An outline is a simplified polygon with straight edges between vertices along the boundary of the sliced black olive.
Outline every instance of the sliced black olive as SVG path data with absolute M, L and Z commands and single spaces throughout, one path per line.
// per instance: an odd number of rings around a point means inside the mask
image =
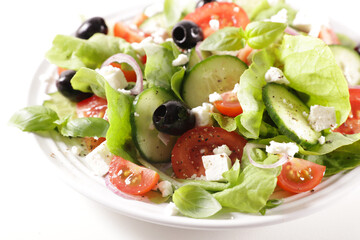
M 195 47 L 195 46 L 198 42 L 203 40 L 203 33 L 201 28 L 195 23 L 191 21 L 187 20 L 183 20 L 179 22 L 173 27 L 172 33 L 172 37 L 174 41 L 175 44 L 179 47 L 183 49 L 189 49 Z
M 197 8 L 201 7 L 206 4 L 211 2 L 215 2 L 217 0 L 201 0 L 197 2 L 196 7 Z
M 155 127 L 158 131 L 172 135 L 181 135 L 187 131 L 195 126 L 195 117 L 185 105 L 181 102 L 172 100 L 165 103 L 161 105 L 154 111 L 153 116 L 153 122 Z
M 100 33 L 107 34 L 108 32 L 108 28 L 106 24 L 104 19 L 100 17 L 94 17 L 85 21 L 77 30 L 75 36 L 82 39 L 88 39 L 96 33 Z
M 92 93 L 88 93 L 82 92 L 78 90 L 73 89 L 71 82 L 70 82 L 74 75 L 75 75 L 76 71 L 72 70 L 67 70 L 62 72 L 56 82 L 56 86 L 58 90 L 60 93 L 71 101 L 75 102 L 79 102 L 83 100 L 92 96 L 93 95 Z

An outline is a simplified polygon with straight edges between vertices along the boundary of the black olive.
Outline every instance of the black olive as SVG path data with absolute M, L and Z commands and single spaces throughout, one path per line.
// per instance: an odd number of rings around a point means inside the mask
M 106 24 L 104 19 L 100 17 L 95 17 L 91 18 L 82 23 L 82 24 L 77 30 L 75 36 L 82 39 L 88 39 L 96 33 L 100 33 L 107 34 L 108 32 L 108 28 Z
M 195 117 L 186 106 L 182 103 L 178 101 L 171 100 L 161 105 L 154 111 L 153 116 L 153 122 L 155 127 L 158 131 L 172 135 L 181 135 L 187 131 L 195 126 Z
M 196 7 L 197 8 L 201 7 L 206 4 L 211 2 L 215 2 L 217 0 L 201 0 L 197 2 Z
M 183 49 L 189 49 L 195 47 L 195 46 L 198 42 L 203 40 L 203 33 L 201 28 L 195 23 L 191 21 L 187 20 L 183 20 L 179 22 L 173 27 L 172 33 L 172 37 L 174 41 L 175 44 L 179 47 Z
M 360 53 L 360 44 L 358 44 L 354 49 L 359 55 Z
M 92 93 L 88 93 L 82 92 L 78 90 L 73 89 L 71 82 L 70 82 L 74 75 L 75 75 L 76 71 L 72 70 L 67 70 L 62 72 L 56 82 L 56 86 L 58 90 L 60 93 L 71 101 L 75 102 L 79 102 L 83 100 L 92 96 L 93 95 Z

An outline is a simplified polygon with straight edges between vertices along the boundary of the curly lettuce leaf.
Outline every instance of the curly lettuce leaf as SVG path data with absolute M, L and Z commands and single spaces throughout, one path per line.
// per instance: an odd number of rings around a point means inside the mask
M 283 66 L 283 71 L 287 78 L 290 82 L 289 86 L 297 91 L 301 93 L 300 98 L 309 106 L 316 105 L 320 105 L 328 107 L 335 107 L 338 126 L 345 121 L 349 115 L 350 109 L 349 94 L 346 80 L 341 70 L 337 64 L 333 55 L 329 47 L 321 40 L 316 38 L 305 36 L 295 36 L 285 35 L 282 43 L 277 53 L 279 64 Z

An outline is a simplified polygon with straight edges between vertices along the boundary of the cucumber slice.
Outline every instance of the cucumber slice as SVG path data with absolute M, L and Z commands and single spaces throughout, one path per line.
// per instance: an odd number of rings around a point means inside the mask
M 203 102 L 208 102 L 209 94 L 216 92 L 221 93 L 232 90 L 237 82 L 238 83 L 243 72 L 247 69 L 247 65 L 239 59 L 233 56 L 227 55 L 215 55 L 207 58 L 194 66 L 184 80 L 182 90 L 182 97 L 189 107 L 193 108 L 202 105 Z
M 351 86 L 360 85 L 360 55 L 353 49 L 346 46 L 340 45 L 331 45 L 329 46 L 333 53 L 336 61 L 339 66 L 342 70 L 346 79 L 347 79 L 349 85 Z
M 313 130 L 310 125 L 307 119 L 307 115 L 309 114 L 309 108 L 293 93 L 289 91 L 290 90 L 283 85 L 274 83 L 270 83 L 264 86 L 262 94 L 264 103 L 269 115 L 274 122 L 279 128 L 279 132 L 287 136 L 294 141 L 301 145 L 305 147 L 310 147 L 317 144 L 318 140 L 321 136 L 321 133 Z
M 166 29 L 167 28 L 165 22 L 165 17 L 164 13 L 160 12 L 150 17 L 143 22 L 139 27 L 139 29 L 145 32 L 150 33 L 155 32 L 157 29 L 162 28 Z
M 192 48 L 190 52 L 189 61 L 187 65 L 187 69 L 190 69 L 194 67 L 197 63 L 201 62 L 201 60 L 196 52 L 195 48 Z M 206 51 L 201 51 L 202 58 L 204 59 L 212 55 L 211 54 L 211 53 Z
M 155 129 L 152 119 L 153 113 L 156 109 L 159 106 L 165 102 L 176 99 L 173 94 L 162 88 L 158 87 L 152 87 L 144 91 L 134 100 L 133 109 L 133 114 L 131 115 L 132 133 L 134 142 L 142 157 L 147 160 L 153 162 L 165 162 L 170 160 L 172 149 L 176 142 L 177 137 L 168 135 L 169 141 L 166 145 L 159 137 L 159 131 Z

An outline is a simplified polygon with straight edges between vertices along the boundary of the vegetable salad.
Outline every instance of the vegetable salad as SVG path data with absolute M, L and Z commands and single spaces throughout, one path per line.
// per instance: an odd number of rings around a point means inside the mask
M 273 193 L 281 190 L 291 194 L 314 191 L 325 177 L 360 166 L 360 47 L 348 37 L 334 32 L 327 19 L 316 17 L 307 11 L 294 9 L 283 1 L 270 4 L 267 0 L 199 1 L 185 1 L 165 0 L 161 10 L 151 13 L 146 9 L 132 20 L 111 22 L 101 17 L 90 18 L 79 27 L 74 35 L 55 35 L 52 46 L 46 54 L 46 60 L 58 67 L 58 75 L 55 81 L 56 89 L 41 106 L 32 106 L 19 110 L 12 116 L 10 123 L 24 131 L 36 132 L 51 131 L 74 140 L 80 140 L 85 149 L 72 148 L 74 153 L 86 152 L 81 159 L 96 175 L 103 178 L 108 189 L 122 197 L 155 203 L 168 203 L 170 214 L 198 218 L 207 218 L 228 210 L 238 212 L 264 215 L 267 210 L 281 205 L 282 200 Z

